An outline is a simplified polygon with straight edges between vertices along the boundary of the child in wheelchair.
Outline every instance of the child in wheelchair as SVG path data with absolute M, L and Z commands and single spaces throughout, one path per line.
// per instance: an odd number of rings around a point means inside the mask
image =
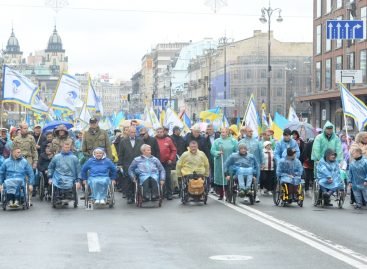
M 348 180 L 349 186 L 353 190 L 354 196 L 356 202 L 355 209 L 361 209 L 363 201 L 367 201 L 367 158 L 363 157 L 361 148 L 356 148 L 351 151 L 352 156 L 355 161 L 350 164 L 349 171 L 349 176 Z
M 93 152 L 93 157 L 88 160 L 82 167 L 81 175 L 83 180 L 83 184 L 86 185 L 86 184 L 90 187 L 92 195 L 92 200 L 96 204 L 106 205 L 108 187 L 112 178 L 112 184 L 115 184 L 115 180 L 117 177 L 117 169 L 113 162 L 108 158 L 106 158 L 106 154 L 103 148 L 96 148 Z
M 226 161 L 224 165 L 224 170 L 226 174 L 231 174 L 237 178 L 239 187 L 239 197 L 243 198 L 247 195 L 250 190 L 252 182 L 256 178 L 259 165 L 253 155 L 247 152 L 247 146 L 243 143 L 239 143 L 238 148 L 239 151 L 235 153 L 232 153 Z M 231 180 L 229 175 L 225 178 L 228 180 Z
M 25 200 L 24 199 L 26 195 L 24 192 L 27 192 L 26 187 L 26 177 L 28 178 L 29 188 L 29 192 L 31 192 L 33 188 L 34 182 L 34 175 L 33 170 L 26 159 L 22 157 L 21 150 L 15 146 L 12 150 L 11 157 L 5 160 L 0 169 L 0 190 L 4 189 L 4 193 L 3 202 L 5 202 L 5 206 L 9 204 L 9 207 L 16 208 L 20 206 L 21 199 Z M 21 193 L 21 189 L 23 189 L 23 193 Z
M 292 148 L 287 148 L 287 155 L 285 158 L 281 159 L 277 167 L 276 173 L 282 186 L 284 190 L 284 196 L 282 200 L 290 202 L 294 201 L 298 201 L 302 195 L 302 191 L 304 191 L 300 187 L 302 183 L 301 174 L 302 176 L 303 168 L 301 163 L 296 157 L 296 150 Z
M 318 180 L 322 194 L 322 198 L 324 199 L 324 204 L 327 206 L 332 206 L 330 201 L 330 197 L 337 191 L 344 192 L 344 183 L 341 177 L 339 164 L 336 160 L 337 155 L 335 151 L 331 149 L 326 149 L 324 156 L 317 165 L 316 180 Z

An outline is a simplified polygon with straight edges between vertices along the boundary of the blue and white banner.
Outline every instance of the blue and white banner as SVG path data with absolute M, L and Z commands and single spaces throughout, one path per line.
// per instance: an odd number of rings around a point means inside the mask
M 40 96 L 39 91 L 34 97 L 32 102 L 31 109 L 37 111 L 45 113 L 49 112 L 49 108 L 43 101 Z
M 361 100 L 357 98 L 347 89 L 342 85 L 344 84 L 339 84 L 342 103 L 343 107 L 343 111 L 345 115 L 353 118 L 357 127 L 359 131 L 362 131 L 364 127 L 367 123 L 367 107 Z
M 163 126 L 169 128 L 169 133 L 171 136 L 173 129 L 173 127 L 177 126 L 181 129 L 185 128 L 183 123 L 176 113 L 172 109 L 168 107 L 166 110 L 165 120 Z
M 59 82 L 54 98 L 52 103 L 52 107 L 63 110 L 75 111 L 75 107 L 82 107 L 83 103 L 80 98 L 80 85 L 78 81 L 72 76 L 67 74 L 63 74 Z
M 2 98 L 4 102 L 13 102 L 18 103 L 25 106 L 30 107 L 32 103 L 32 100 L 37 91 L 38 87 L 33 83 L 26 77 L 17 71 L 12 69 L 8 66 L 4 65 L 3 70 L 3 85 L 2 90 L 3 94 Z
M 267 120 L 266 113 L 265 115 L 265 111 L 263 108 L 262 113 L 262 123 L 263 127 L 269 127 L 270 126 Z
M 291 121 L 295 121 L 299 122 L 299 119 L 293 107 L 291 106 L 289 107 L 288 120 Z
M 87 108 L 89 109 L 96 110 L 96 112 L 99 112 L 103 117 L 103 107 L 101 98 L 98 96 L 93 86 L 90 77 L 89 79 L 89 83 L 87 95 Z

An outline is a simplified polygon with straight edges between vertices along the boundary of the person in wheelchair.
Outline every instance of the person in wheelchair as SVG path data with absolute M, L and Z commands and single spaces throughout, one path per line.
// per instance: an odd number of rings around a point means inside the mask
M 253 180 L 256 179 L 259 165 L 255 157 L 251 154 L 247 152 L 247 147 L 245 143 L 240 142 L 238 146 L 238 152 L 232 153 L 226 161 L 224 165 L 224 171 L 226 174 L 230 173 L 237 177 L 238 181 L 239 189 L 239 197 L 245 197 L 248 193 L 251 187 Z M 228 180 L 231 179 L 229 175 L 225 178 Z
M 340 191 L 344 191 L 344 184 L 341 178 L 339 164 L 338 160 L 336 162 L 337 155 L 335 151 L 331 149 L 327 149 L 324 154 L 324 156 L 317 165 L 317 172 L 316 177 L 319 183 L 323 198 L 326 206 L 333 206 L 330 202 L 330 196 L 338 190 Z
M 129 167 L 128 172 L 129 176 L 133 179 L 133 182 L 137 183 L 137 178 L 139 179 L 139 183 L 143 188 L 143 200 L 146 201 L 152 200 L 153 201 L 159 199 L 159 195 L 158 184 L 162 187 L 165 181 L 165 170 L 160 161 L 156 157 L 152 156 L 151 151 L 151 146 L 144 144 L 140 148 L 142 155 L 135 158 Z
M 106 152 L 101 148 L 96 148 L 93 152 L 93 157 L 91 158 L 83 165 L 81 173 L 84 186 L 87 182 L 90 187 L 92 194 L 92 200 L 94 200 L 94 203 L 104 205 L 106 204 L 107 192 L 111 179 L 114 186 L 116 181 L 117 175 L 117 168 L 109 158 L 106 158 Z
M 206 154 L 198 149 L 198 141 L 192 140 L 189 144 L 189 151 L 184 152 L 181 156 L 176 165 L 176 172 L 180 182 L 183 176 L 187 176 L 195 174 L 203 176 L 207 178 L 209 177 L 210 171 L 209 162 Z M 207 184 L 207 188 L 209 188 L 209 184 Z
M 59 194 L 72 189 L 74 184 L 76 183 L 76 190 L 81 186 L 79 182 L 81 177 L 80 171 L 81 172 L 80 164 L 78 159 L 71 150 L 72 142 L 66 141 L 62 146 L 61 152 L 55 155 L 52 159 L 48 167 L 48 174 L 49 184 L 54 185 L 55 189 Z M 64 197 L 67 199 L 72 199 L 72 197 Z
M 14 147 L 11 154 L 10 158 L 6 159 L 1 166 L 0 171 L 0 189 L 5 188 L 6 201 L 10 207 L 19 207 L 20 203 L 19 199 L 21 194 L 20 193 L 20 188 L 25 186 L 26 177 L 28 177 L 29 187 L 29 192 L 31 193 L 33 189 L 34 181 L 34 174 L 32 168 L 26 159 L 22 156 L 20 147 Z
M 296 156 L 297 152 L 294 148 L 287 148 L 287 156 L 279 161 L 277 168 L 276 173 L 281 185 L 284 187 L 284 195 L 286 196 L 283 198 L 289 202 L 298 201 L 299 197 L 300 197 L 301 193 L 299 193 L 299 186 L 301 183 L 301 176 L 303 172 L 303 168 L 301 163 Z
M 349 187 L 353 190 L 354 196 L 356 202 L 355 209 L 361 209 L 363 204 L 363 200 L 367 202 L 367 159 L 363 156 L 363 152 L 362 148 L 356 148 L 351 150 L 352 157 L 355 161 L 350 164 L 349 171 L 349 175 L 348 179 Z

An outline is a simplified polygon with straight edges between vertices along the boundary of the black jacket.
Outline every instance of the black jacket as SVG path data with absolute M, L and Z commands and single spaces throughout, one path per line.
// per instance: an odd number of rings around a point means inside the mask
M 151 154 L 155 157 L 159 159 L 160 159 L 160 152 L 157 140 L 153 137 L 149 136 L 146 140 L 144 137 L 143 141 L 145 142 L 143 143 L 151 146 Z
M 40 172 L 44 172 L 44 171 L 48 170 L 49 163 L 51 162 L 52 158 L 48 158 L 47 154 L 45 153 L 41 153 L 38 163 L 37 168 Z
M 176 147 L 177 151 L 177 155 L 180 156 L 186 151 L 187 151 L 186 143 L 183 137 L 173 134 L 172 136 L 171 134 L 171 139 L 172 139 Z
M 188 147 L 190 142 L 194 140 L 198 143 L 199 149 L 199 150 L 204 152 L 208 159 L 210 158 L 210 148 L 208 143 L 206 139 L 206 138 L 201 135 L 199 137 L 195 137 L 190 133 L 188 133 L 185 138 L 186 143 L 185 145 L 186 149 Z
M 133 148 L 132 146 L 129 137 L 121 139 L 118 149 L 118 159 L 119 157 L 118 165 L 119 165 L 123 166 L 123 170 L 127 172 L 128 168 L 136 156 L 137 157 L 141 155 L 140 147 L 144 144 L 144 142 L 141 138 L 137 137 L 135 139 L 135 144 Z

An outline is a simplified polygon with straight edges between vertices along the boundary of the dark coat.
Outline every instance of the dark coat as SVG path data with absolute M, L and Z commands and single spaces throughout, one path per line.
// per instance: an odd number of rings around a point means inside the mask
M 145 143 L 144 142 L 141 138 L 137 137 L 135 139 L 135 143 L 134 147 L 132 147 L 129 136 L 120 140 L 119 146 L 118 149 L 118 159 L 119 157 L 118 165 L 123 166 L 124 171 L 128 172 L 128 168 L 134 159 L 135 158 L 141 155 L 140 147 Z
M 37 168 L 40 172 L 44 172 L 44 171 L 48 170 L 48 167 L 52 159 L 53 158 L 49 158 L 46 153 L 41 153 L 38 163 Z
M 177 155 L 180 156 L 186 151 L 187 151 L 186 143 L 183 137 L 173 134 L 172 136 L 171 134 L 171 139 L 172 139 L 176 147 L 177 151 Z
M 146 140 L 144 137 L 143 141 L 145 142 L 143 143 L 151 146 L 151 154 L 158 159 L 160 159 L 160 152 L 158 144 L 156 138 L 149 136 Z
M 190 133 L 188 133 L 185 138 L 186 143 L 185 147 L 187 148 L 188 147 L 190 142 L 194 140 L 195 141 L 198 143 L 199 149 L 200 151 L 204 152 L 208 159 L 210 158 L 210 146 L 207 141 L 205 137 L 201 135 L 199 137 L 195 137 Z

